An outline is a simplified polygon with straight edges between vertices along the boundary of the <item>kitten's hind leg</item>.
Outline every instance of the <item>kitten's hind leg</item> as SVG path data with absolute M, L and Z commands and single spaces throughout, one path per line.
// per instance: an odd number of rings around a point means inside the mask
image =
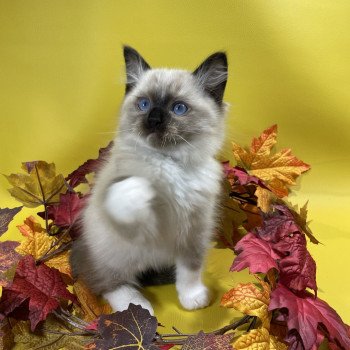
M 128 284 L 125 284 L 118 287 L 114 290 L 103 294 L 104 298 L 108 301 L 114 311 L 123 311 L 128 309 L 130 303 L 137 305 L 141 305 L 141 307 L 148 310 L 151 315 L 155 315 L 153 309 L 149 301 L 133 286 Z

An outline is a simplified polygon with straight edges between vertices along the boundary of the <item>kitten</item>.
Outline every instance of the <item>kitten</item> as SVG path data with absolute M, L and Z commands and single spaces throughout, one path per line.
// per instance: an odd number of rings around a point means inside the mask
M 227 79 L 227 59 L 224 52 L 213 53 L 192 73 L 184 70 L 170 69 L 152 69 L 137 51 L 129 47 L 124 47 L 127 78 L 125 98 L 121 110 L 119 131 L 109 158 L 98 174 L 87 206 L 82 215 L 83 234 L 73 245 L 71 260 L 74 276 L 79 275 L 95 293 L 104 295 L 115 311 L 126 310 L 130 303 L 139 304 L 153 313 L 152 307 L 139 290 L 141 276 L 149 270 L 160 271 L 176 265 L 176 287 L 180 302 L 185 309 L 205 308 L 210 302 L 209 292 L 202 282 L 201 277 L 203 260 L 215 226 L 217 205 L 222 177 L 221 165 L 214 158 L 223 141 L 225 105 L 222 100 Z

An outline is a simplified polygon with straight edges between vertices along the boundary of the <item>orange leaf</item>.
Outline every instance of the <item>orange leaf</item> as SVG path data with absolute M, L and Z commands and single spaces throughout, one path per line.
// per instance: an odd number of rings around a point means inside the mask
M 265 282 L 258 278 L 259 282 L 262 287 L 262 290 L 252 283 L 243 284 L 241 283 L 235 288 L 231 290 L 224 294 L 221 301 L 221 305 L 227 307 L 232 307 L 241 312 L 247 315 L 255 316 L 259 317 L 262 323 L 263 327 L 269 329 L 271 316 L 270 312 L 268 311 L 268 307 L 270 300 L 270 289 L 269 284 Z
M 95 319 L 102 314 L 109 314 L 113 312 L 113 311 L 109 304 L 104 302 L 90 291 L 87 287 L 83 281 L 79 280 L 74 283 L 73 289 L 75 294 L 79 300 L 80 306 L 84 314 L 83 318 L 85 321 L 90 322 Z
M 44 230 L 40 224 L 35 218 L 34 216 L 30 216 L 24 220 L 24 224 L 16 226 L 19 229 L 23 236 L 30 236 L 34 234 L 36 232 L 41 232 Z
M 280 198 L 287 196 L 289 192 L 289 186 L 294 185 L 297 178 L 302 173 L 310 169 L 310 166 L 297 158 L 292 154 L 290 149 L 285 149 L 275 154 L 271 154 L 272 147 L 276 144 L 277 126 L 275 125 L 263 131 L 258 138 L 253 139 L 249 150 L 246 150 L 233 142 L 233 153 L 239 165 L 246 169 L 249 173 L 263 180 L 271 190 Z
M 23 255 L 27 255 L 28 254 L 33 256 L 35 260 L 41 258 L 50 248 L 53 243 L 57 240 L 55 237 L 49 236 L 34 217 L 30 216 L 25 220 L 25 224 L 17 226 L 25 237 L 21 243 L 16 249 L 17 252 Z M 53 257 L 45 262 L 46 265 L 57 269 L 61 272 L 70 276 L 71 276 L 71 271 L 69 261 L 69 256 L 67 251 Z

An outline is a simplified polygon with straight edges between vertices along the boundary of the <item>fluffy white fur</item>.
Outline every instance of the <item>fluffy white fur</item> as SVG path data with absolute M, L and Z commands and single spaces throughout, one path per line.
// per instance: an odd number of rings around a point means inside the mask
M 145 69 L 148 65 L 136 55 L 135 64 L 143 63 L 142 67 L 133 67 L 133 63 L 127 60 L 128 76 L 138 81 L 126 95 L 121 111 L 120 128 L 109 158 L 99 173 L 82 220 L 84 232 L 73 248 L 72 261 L 74 273 L 82 276 L 95 292 L 102 293 L 115 310 L 125 310 L 130 303 L 139 304 L 153 313 L 152 305 L 139 293 L 137 275 L 149 268 L 157 270 L 176 265 L 176 287 L 181 305 L 190 310 L 208 306 L 211 296 L 201 279 L 203 258 L 210 242 L 216 221 L 216 211 L 222 176 L 221 165 L 214 159 L 223 139 L 225 106 L 217 103 L 204 89 L 206 79 L 213 90 L 215 81 L 224 83 L 223 72 L 228 69 L 219 62 L 210 63 L 209 68 L 204 68 L 198 77 L 186 71 L 165 69 Z M 144 135 L 141 126 L 142 116 L 135 106 L 138 97 L 156 94 L 161 100 L 166 95 L 177 101 L 185 101 L 190 107 L 188 115 L 182 119 L 172 115 L 163 141 L 155 144 L 155 134 Z

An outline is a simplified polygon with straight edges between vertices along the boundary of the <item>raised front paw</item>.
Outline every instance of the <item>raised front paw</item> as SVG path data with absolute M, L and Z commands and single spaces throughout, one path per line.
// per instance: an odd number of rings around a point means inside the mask
M 179 300 L 181 304 L 185 309 L 190 310 L 204 308 L 209 305 L 211 299 L 209 290 L 203 284 L 199 284 L 194 287 L 189 288 L 188 290 L 184 290 L 179 293 Z
M 114 220 L 122 224 L 129 224 L 145 220 L 151 215 L 151 200 L 155 197 L 155 193 L 150 182 L 145 178 L 133 176 L 122 181 L 112 184 L 108 190 L 105 203 L 105 208 Z

